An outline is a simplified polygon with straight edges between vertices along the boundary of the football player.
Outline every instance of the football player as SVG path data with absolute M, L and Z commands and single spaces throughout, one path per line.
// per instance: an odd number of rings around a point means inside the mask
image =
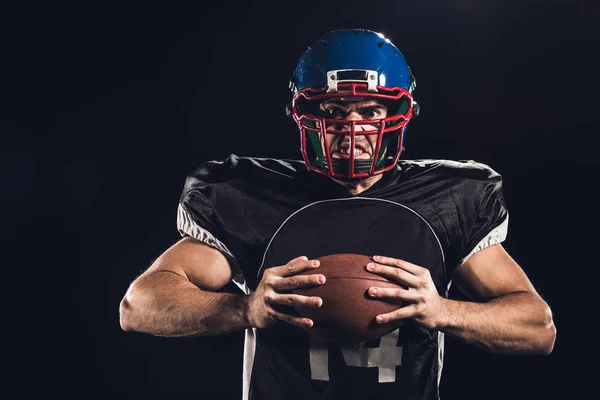
M 163 253 L 146 271 L 132 282 L 121 303 L 121 328 L 163 336 L 216 335 L 245 329 L 243 399 L 260 400 L 285 399 L 390 399 L 417 400 L 438 399 L 445 335 L 450 335 L 491 352 L 509 354 L 550 354 L 557 334 L 550 308 L 502 244 L 507 235 L 508 213 L 502 196 L 502 176 L 488 166 L 474 161 L 401 159 L 404 135 L 410 122 L 420 110 L 412 95 L 417 84 L 401 51 L 383 35 L 363 28 L 331 31 L 309 46 L 297 63 L 290 85 L 294 95 L 286 110 L 299 129 L 302 159 L 291 160 L 242 157 L 233 154 L 224 160 L 207 161 L 187 177 L 180 199 L 176 225 L 183 238 Z M 405 289 L 370 288 L 369 296 L 405 304 L 389 314 L 376 316 L 379 323 L 403 319 L 402 327 L 372 342 L 351 344 L 319 341 L 310 334 L 315 322 L 292 311 L 292 305 L 322 306 L 322 298 L 292 294 L 291 289 L 326 284 L 326 276 L 319 274 L 318 257 L 338 253 L 356 253 L 374 256 L 367 270 L 400 283 Z M 447 298 L 452 282 L 470 299 L 465 302 Z M 240 294 L 219 292 L 231 280 L 240 288 Z

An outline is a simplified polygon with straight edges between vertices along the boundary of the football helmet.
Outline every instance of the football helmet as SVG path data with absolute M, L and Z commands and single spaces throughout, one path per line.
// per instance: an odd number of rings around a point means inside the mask
M 403 148 L 403 136 L 408 122 L 418 114 L 419 109 L 412 95 L 416 82 L 403 55 L 391 41 L 379 33 L 364 29 L 342 29 L 329 32 L 308 47 L 299 60 L 290 82 L 293 97 L 287 111 L 299 128 L 301 140 L 301 152 L 307 167 L 316 172 L 336 178 L 358 179 L 382 173 L 395 167 Z M 324 110 L 322 104 L 333 100 L 346 104 L 356 101 L 376 100 L 387 107 L 387 114 L 384 118 L 350 119 L 342 115 L 334 118 Z M 368 149 L 369 157 L 363 154 Z

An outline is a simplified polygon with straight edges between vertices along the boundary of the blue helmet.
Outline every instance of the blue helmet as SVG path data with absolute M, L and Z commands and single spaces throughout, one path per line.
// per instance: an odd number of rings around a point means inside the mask
M 340 178 L 362 178 L 388 171 L 394 167 L 402 150 L 402 138 L 407 124 L 418 112 L 418 107 L 412 97 L 416 82 L 403 55 L 394 44 L 380 33 L 363 29 L 342 29 L 327 33 L 311 45 L 300 58 L 290 82 L 290 88 L 294 95 L 288 110 L 300 129 L 302 154 L 308 168 L 323 174 Z M 386 118 L 363 120 L 332 119 L 323 113 L 321 103 L 332 100 L 347 102 L 371 100 L 382 102 L 387 108 Z M 368 137 L 377 138 L 369 143 L 376 143 L 369 158 L 365 156 L 358 157 L 362 152 L 355 147 L 357 142 Z M 333 155 L 334 142 L 347 142 L 345 155 Z

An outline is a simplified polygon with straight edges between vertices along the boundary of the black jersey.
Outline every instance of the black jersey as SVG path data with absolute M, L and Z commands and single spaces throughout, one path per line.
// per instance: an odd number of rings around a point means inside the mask
M 313 258 L 336 253 L 357 253 L 371 256 L 376 254 L 404 259 L 428 269 L 440 295 L 447 297 L 453 271 L 474 252 L 504 240 L 507 232 L 508 216 L 503 197 L 501 176 L 486 165 L 472 161 L 422 160 L 402 160 L 369 189 L 356 196 L 330 178 L 308 171 L 302 161 L 249 158 L 232 155 L 225 160 L 205 162 L 187 177 L 178 210 L 178 229 L 181 234 L 192 236 L 222 251 L 237 273 L 233 281 L 247 294 L 253 293 L 266 268 L 282 265 L 301 255 Z M 439 398 L 439 385 L 443 361 L 443 332 L 424 329 L 409 319 L 401 328 L 370 342 L 340 345 L 313 340 L 299 328 L 279 321 L 270 329 L 247 329 L 244 357 L 243 398 L 253 400 L 299 399 L 422 400 Z

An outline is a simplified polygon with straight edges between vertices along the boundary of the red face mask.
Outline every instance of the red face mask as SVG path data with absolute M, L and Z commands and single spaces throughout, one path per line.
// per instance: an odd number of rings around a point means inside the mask
M 379 174 L 394 168 L 402 151 L 403 134 L 407 124 L 413 116 L 413 99 L 410 93 L 402 88 L 377 86 L 375 92 L 365 84 L 350 83 L 346 84 L 338 84 L 335 92 L 328 91 L 327 87 L 320 89 L 306 88 L 295 93 L 291 105 L 291 115 L 300 129 L 302 155 L 307 166 L 311 170 L 331 177 L 357 179 Z M 388 116 L 384 118 L 363 120 L 355 120 L 334 119 L 322 115 L 319 105 L 325 100 L 337 99 L 342 101 L 378 99 L 384 102 L 388 109 Z M 343 147 L 345 155 L 333 157 L 331 152 L 332 146 L 328 136 L 334 138 L 331 142 L 338 143 L 338 148 Z M 373 150 L 371 157 L 359 156 L 365 149 L 366 142 Z

